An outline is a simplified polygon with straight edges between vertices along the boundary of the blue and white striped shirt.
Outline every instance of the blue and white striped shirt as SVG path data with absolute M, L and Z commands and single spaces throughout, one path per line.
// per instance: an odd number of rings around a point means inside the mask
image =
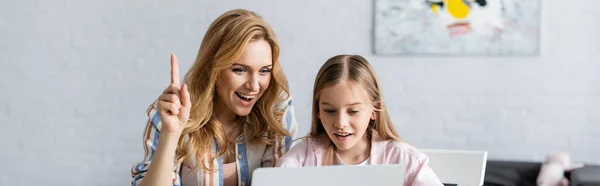
M 295 113 L 291 95 L 289 98 L 275 106 L 276 109 L 285 109 L 282 121 L 282 125 L 289 131 L 292 136 L 287 136 L 277 140 L 274 145 L 267 145 L 263 143 L 245 143 L 241 135 L 238 139 L 239 143 L 235 146 L 238 183 L 239 186 L 249 185 L 253 170 L 260 167 L 272 167 L 276 165 L 279 158 L 289 150 L 293 138 L 296 134 L 296 126 Z M 187 161 L 182 164 L 175 165 L 173 172 L 173 186 L 189 185 L 210 186 L 223 186 L 223 162 L 221 156 L 212 163 L 212 167 L 218 167 L 218 172 L 205 171 L 201 169 L 190 169 L 196 163 L 192 161 Z M 158 110 L 155 109 L 157 102 L 148 108 L 147 113 L 149 118 L 144 133 L 143 140 L 143 144 L 145 151 L 144 160 L 134 165 L 131 170 L 133 179 L 132 186 L 137 186 L 143 178 L 151 162 L 158 143 L 161 126 L 161 122 Z M 211 155 L 215 155 L 218 150 L 217 144 L 213 142 L 211 150 Z M 205 163 L 210 167 L 209 162 L 212 157 L 207 159 Z

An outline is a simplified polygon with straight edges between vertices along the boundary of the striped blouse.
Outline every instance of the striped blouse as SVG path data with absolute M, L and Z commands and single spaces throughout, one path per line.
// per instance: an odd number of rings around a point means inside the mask
M 289 131 L 292 136 L 287 136 L 280 139 L 273 145 L 267 145 L 263 143 L 245 143 L 242 134 L 237 138 L 238 142 L 235 148 L 236 156 L 237 180 L 239 186 L 249 185 L 252 175 L 253 170 L 260 167 L 272 167 L 276 165 L 280 157 L 289 150 L 291 141 L 296 134 L 296 127 L 295 114 L 291 96 L 288 99 L 276 105 L 275 109 L 285 109 L 282 121 L 282 125 Z M 193 160 L 187 161 L 181 164 L 176 164 L 173 170 L 173 186 L 189 185 L 208 186 L 223 186 L 223 162 L 221 156 L 212 162 L 212 167 L 218 167 L 218 171 L 205 171 L 201 169 L 190 169 L 196 165 Z M 155 108 L 157 103 L 156 101 L 148 108 L 147 113 L 149 118 L 144 132 L 143 141 L 143 146 L 145 151 L 144 160 L 134 165 L 131 170 L 133 179 L 131 183 L 133 186 L 137 186 L 143 178 L 150 164 L 158 143 L 161 126 L 161 120 L 158 112 Z M 216 143 L 212 143 L 211 155 L 215 155 L 219 150 Z M 211 167 L 209 161 L 213 158 L 208 158 L 205 162 L 207 166 Z

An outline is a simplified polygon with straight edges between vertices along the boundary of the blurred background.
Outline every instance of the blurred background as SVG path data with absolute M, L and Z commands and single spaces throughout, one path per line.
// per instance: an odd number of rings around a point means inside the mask
M 329 57 L 339 54 L 361 54 L 372 63 L 382 83 L 385 102 L 398 131 L 405 140 L 419 148 L 487 150 L 491 159 L 529 161 L 543 161 L 550 152 L 561 151 L 570 153 L 573 161 L 600 164 L 600 22 L 596 15 L 600 0 L 543 0 L 541 8 L 539 54 L 526 56 L 444 55 L 375 55 L 373 47 L 373 0 L 317 0 L 295 1 L 260 0 L 252 1 L 234 0 L 212 1 L 186 0 L 173 1 L 159 0 L 95 0 L 83 1 L 61 0 L 0 1 L 0 142 L 0 185 L 129 185 L 131 165 L 143 159 L 142 134 L 147 118 L 145 110 L 169 83 L 169 53 L 175 53 L 179 57 L 181 71 L 185 72 L 192 64 L 203 36 L 209 25 L 216 17 L 230 9 L 244 8 L 257 12 L 271 24 L 279 39 L 282 51 L 280 60 L 289 81 L 295 105 L 300 136 L 307 134 L 310 124 L 310 106 L 313 82 L 319 67 Z

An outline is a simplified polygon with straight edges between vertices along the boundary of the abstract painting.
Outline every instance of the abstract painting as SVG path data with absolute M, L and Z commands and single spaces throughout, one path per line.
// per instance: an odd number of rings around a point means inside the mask
M 375 0 L 374 9 L 373 38 L 375 54 L 382 55 L 526 55 L 537 55 L 539 50 L 541 0 Z

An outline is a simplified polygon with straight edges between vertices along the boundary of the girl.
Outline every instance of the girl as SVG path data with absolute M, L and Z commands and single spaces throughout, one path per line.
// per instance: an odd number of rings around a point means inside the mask
M 428 165 L 428 157 L 410 145 L 402 141 L 393 126 L 382 100 L 381 88 L 375 74 L 370 65 L 363 57 L 356 55 L 339 55 L 331 58 L 321 67 L 316 78 L 313 93 L 313 104 L 312 125 L 310 133 L 303 141 L 296 145 L 286 154 L 282 157 L 278 165 L 280 167 L 294 167 L 332 165 L 363 165 L 386 164 L 406 164 L 405 185 L 443 185 Z
M 144 148 L 146 152 L 143 161 L 132 167 L 132 185 L 200 185 L 245 185 L 250 182 L 250 173 L 258 167 L 274 166 L 281 155 L 287 151 L 291 137 L 295 132 L 295 125 L 294 111 L 285 76 L 278 61 L 279 47 L 274 33 L 266 22 L 253 12 L 239 9 L 226 12 L 213 22 L 204 37 L 194 64 L 184 77 L 185 83 L 179 86 L 179 71 L 176 57 L 171 55 L 171 84 L 148 110 L 149 120 L 144 131 Z

